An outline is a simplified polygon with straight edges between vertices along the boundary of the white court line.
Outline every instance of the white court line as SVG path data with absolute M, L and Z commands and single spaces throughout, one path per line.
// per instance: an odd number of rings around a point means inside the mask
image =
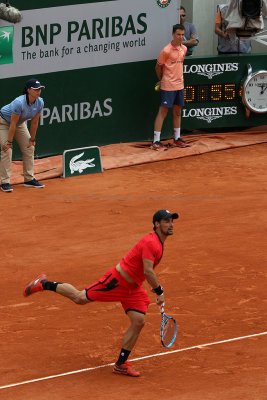
M 208 343 L 207 344 L 197 345 L 189 347 L 166 352 L 162 353 L 154 354 L 133 359 L 130 361 L 137 361 L 150 358 L 162 356 L 175 353 L 182 352 L 194 349 L 200 349 L 202 348 L 220 344 L 230 342 L 261 336 L 267 334 L 267 332 L 262 332 L 260 333 L 254 334 L 220 341 Z M 113 363 L 103 365 L 77 370 L 50 376 L 20 382 L 3 386 L 0 386 L 0 390 L 23 385 L 36 382 L 41 381 L 52 379 L 65 376 L 79 373 L 102 368 L 115 365 Z
M 29 303 L 28 301 L 27 303 L 23 303 L 13 304 L 1 306 L 0 305 L 0 309 L 11 308 L 15 308 L 19 307 L 28 306 L 32 304 L 32 302 Z

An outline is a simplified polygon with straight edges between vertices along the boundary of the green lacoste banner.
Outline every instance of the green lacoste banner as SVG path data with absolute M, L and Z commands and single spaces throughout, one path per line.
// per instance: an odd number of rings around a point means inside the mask
M 95 146 L 88 147 L 74 149 L 70 149 L 63 152 L 63 177 L 67 177 L 76 176 L 95 173 L 103 171 L 100 151 L 99 147 Z
M 0 27 L 0 65 L 13 63 L 13 33 L 14 29 L 13 26 L 3 26 L 5 27 Z

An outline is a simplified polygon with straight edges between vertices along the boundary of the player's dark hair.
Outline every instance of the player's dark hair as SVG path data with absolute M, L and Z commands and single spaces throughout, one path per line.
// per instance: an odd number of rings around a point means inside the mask
M 180 9 L 180 10 L 184 10 L 185 13 L 187 11 L 185 9 L 181 4 Z
M 174 33 L 177 31 L 175 30 L 180 30 L 185 31 L 185 29 L 183 25 L 181 24 L 175 24 L 173 27 L 172 33 Z
M 23 94 L 27 95 L 26 96 L 26 101 L 29 106 L 29 99 L 28 88 L 25 86 L 22 93 Z

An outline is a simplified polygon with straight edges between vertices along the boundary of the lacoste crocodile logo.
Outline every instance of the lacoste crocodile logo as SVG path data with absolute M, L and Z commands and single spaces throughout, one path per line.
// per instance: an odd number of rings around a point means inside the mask
M 95 159 L 95 158 L 84 160 L 79 160 L 84 154 L 84 152 L 81 153 L 75 156 L 70 160 L 69 165 L 71 173 L 72 174 L 77 171 L 80 173 L 82 173 L 85 169 L 93 167 L 95 167 L 95 163 L 94 165 L 93 162 Z M 77 161 L 78 160 L 80 161 Z

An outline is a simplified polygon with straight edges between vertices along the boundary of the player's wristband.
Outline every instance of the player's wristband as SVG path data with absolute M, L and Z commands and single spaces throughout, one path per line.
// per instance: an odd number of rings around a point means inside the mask
M 163 287 L 162 289 L 161 285 L 160 285 L 156 288 L 152 290 L 159 296 L 163 294 Z

